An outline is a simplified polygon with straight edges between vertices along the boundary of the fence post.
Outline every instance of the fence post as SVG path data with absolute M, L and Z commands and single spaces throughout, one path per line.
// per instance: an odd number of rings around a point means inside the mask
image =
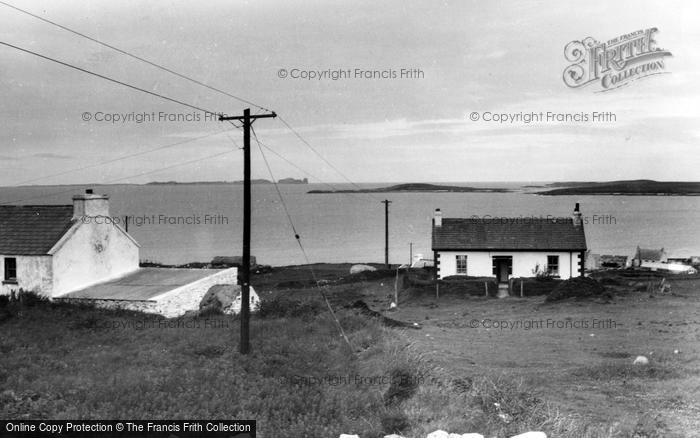
M 524 290 L 523 285 L 523 281 L 521 278 L 520 283 L 520 294 L 521 298 L 524 297 Z

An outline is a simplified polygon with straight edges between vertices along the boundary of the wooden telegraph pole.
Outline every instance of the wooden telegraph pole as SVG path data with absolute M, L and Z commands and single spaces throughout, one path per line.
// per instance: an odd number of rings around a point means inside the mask
M 250 154 L 250 137 L 251 125 L 256 119 L 263 118 L 272 118 L 277 117 L 275 113 L 256 115 L 251 116 L 250 109 L 245 109 L 243 116 L 219 116 L 219 121 L 226 121 L 237 120 L 243 122 L 244 140 L 244 203 L 243 208 L 244 212 L 243 231 L 243 249 L 241 271 L 239 275 L 239 282 L 241 285 L 241 326 L 239 350 L 241 354 L 248 354 L 250 350 L 249 328 L 250 320 L 250 285 L 249 281 L 250 277 L 250 246 L 251 224 L 251 177 Z
M 388 200 L 380 201 L 385 204 L 385 264 L 388 269 L 389 266 L 389 204 L 392 202 Z

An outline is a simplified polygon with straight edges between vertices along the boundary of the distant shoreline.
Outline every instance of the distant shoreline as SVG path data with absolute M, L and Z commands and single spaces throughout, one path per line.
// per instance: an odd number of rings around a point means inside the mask
M 512 192 L 512 190 L 503 188 L 481 188 L 431 184 L 419 183 L 406 183 L 387 187 L 370 189 L 344 190 L 311 190 L 306 193 L 311 194 L 334 194 L 357 193 L 389 193 L 404 192 L 408 193 L 423 192 L 464 192 L 469 193 L 476 192 L 503 193 Z
M 188 182 L 166 181 L 154 181 L 142 185 L 242 185 L 245 181 L 239 180 L 237 181 L 198 181 Z M 308 184 L 308 179 L 306 178 L 301 179 L 289 178 L 284 178 L 277 181 L 276 184 Z M 250 184 L 275 184 L 275 182 L 267 179 L 252 179 Z
M 700 182 L 662 182 L 650 180 L 632 180 L 628 181 L 599 182 L 601 183 L 589 182 L 557 183 L 549 184 L 546 187 L 563 187 L 551 190 L 535 192 L 534 193 L 540 195 L 556 196 L 563 195 L 602 195 L 625 196 L 700 196 Z
M 312 194 L 392 193 L 521 193 L 548 196 L 584 195 L 601 196 L 700 196 L 700 182 L 684 182 L 641 180 L 621 180 L 604 182 L 571 181 L 531 183 L 524 182 L 514 183 L 509 187 L 487 187 L 459 186 L 453 184 L 469 184 L 469 182 L 463 182 L 448 184 L 414 183 L 403 183 L 372 188 L 363 188 L 356 185 L 357 189 L 339 189 L 335 190 L 313 189 L 305 193 Z M 90 183 L 8 186 L 0 186 L 4 189 L 56 187 L 74 187 L 147 186 L 184 186 L 243 185 L 243 181 L 192 181 L 188 182 L 170 181 L 154 181 L 146 183 Z M 296 185 L 309 185 L 308 179 L 282 178 L 275 184 Z M 273 181 L 265 179 L 253 179 L 251 185 L 273 185 Z M 382 183 L 363 183 L 362 185 L 382 186 Z M 497 186 L 505 182 L 491 182 Z M 479 185 L 488 183 L 478 181 Z

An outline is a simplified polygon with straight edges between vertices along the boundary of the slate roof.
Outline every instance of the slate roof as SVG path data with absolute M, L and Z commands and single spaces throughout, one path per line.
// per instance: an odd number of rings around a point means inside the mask
M 38 206 L 0 206 L 0 255 L 46 255 L 49 251 L 68 230 L 73 224 L 73 205 L 42 205 Z
M 636 259 L 645 260 L 650 260 L 659 261 L 663 259 L 665 255 L 665 252 L 663 248 L 656 250 L 657 249 L 640 248 L 638 247 L 635 257 Z
M 433 226 L 432 239 L 432 247 L 433 251 L 442 250 L 542 250 L 583 251 L 587 249 L 583 225 L 575 227 L 572 218 L 526 218 L 502 218 L 492 219 L 470 218 L 466 219 L 458 218 L 442 218 L 442 226 L 438 227 Z

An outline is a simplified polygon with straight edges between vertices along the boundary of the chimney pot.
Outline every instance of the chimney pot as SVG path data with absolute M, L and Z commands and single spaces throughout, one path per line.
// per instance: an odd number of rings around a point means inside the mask
M 92 189 L 87 189 L 84 194 L 80 194 L 73 196 L 73 206 L 74 208 L 73 219 L 79 219 L 83 217 L 94 217 L 101 216 L 105 217 L 109 216 L 109 197 L 105 195 L 94 194 Z
M 439 208 L 435 210 L 434 217 L 434 226 L 439 227 L 443 226 L 442 225 L 442 214 L 440 209 Z
M 580 207 L 578 202 L 577 204 L 576 202 L 574 211 L 572 216 L 573 220 L 573 226 L 578 227 L 582 225 L 582 215 L 580 211 Z

